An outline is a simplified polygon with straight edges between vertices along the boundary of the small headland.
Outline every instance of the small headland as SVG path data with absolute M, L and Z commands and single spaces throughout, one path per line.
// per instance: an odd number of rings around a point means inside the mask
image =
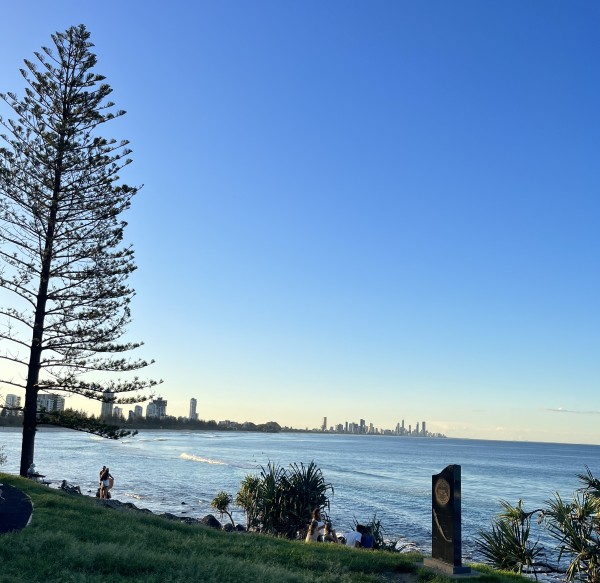
M 421 583 L 449 582 L 446 577 L 416 567 L 420 555 L 351 549 L 341 545 L 323 544 L 310 544 L 246 532 L 227 532 L 221 528 L 209 527 L 203 520 L 166 514 L 160 516 L 131 504 L 70 494 L 14 475 L 0 474 L 0 482 L 18 489 L 31 499 L 34 513 L 28 527 L 0 535 L 0 563 L 2 567 L 2 581 L 8 583 L 22 581 L 25 572 L 29 581 L 56 582 L 60 581 L 81 582 L 108 578 L 113 583 L 143 582 L 148 583 L 191 581 L 218 583 L 236 581 L 247 583 L 280 583 L 290 581 L 297 583 L 363 583 L 374 582 Z M 515 583 L 515 577 L 485 570 L 485 583 Z

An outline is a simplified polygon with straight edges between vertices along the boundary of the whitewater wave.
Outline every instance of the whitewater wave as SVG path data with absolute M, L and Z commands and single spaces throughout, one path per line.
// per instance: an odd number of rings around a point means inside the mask
M 184 459 L 201 463 L 205 463 L 217 465 L 226 465 L 225 462 L 214 460 L 191 454 L 181 453 L 179 457 L 182 459 Z
M 124 495 L 131 498 L 138 500 L 141 500 L 145 498 L 145 497 L 139 494 L 128 492 L 127 491 Z

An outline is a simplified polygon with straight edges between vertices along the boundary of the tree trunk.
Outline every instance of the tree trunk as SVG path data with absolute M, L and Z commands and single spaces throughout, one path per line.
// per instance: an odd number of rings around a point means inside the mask
M 39 376 L 42 352 L 42 345 L 51 263 L 52 257 L 61 180 L 62 155 L 64 147 L 64 137 L 60 136 L 58 159 L 55 172 L 52 202 L 49 215 L 37 297 L 34 323 L 26 388 L 21 455 L 20 475 L 26 477 L 29 466 L 33 463 L 37 420 L 37 401 Z
M 31 389 L 27 389 L 25 399 L 25 405 L 23 415 L 23 427 L 20 472 L 21 476 L 26 477 L 28 469 L 34 458 L 34 446 L 36 429 L 37 415 L 37 386 Z

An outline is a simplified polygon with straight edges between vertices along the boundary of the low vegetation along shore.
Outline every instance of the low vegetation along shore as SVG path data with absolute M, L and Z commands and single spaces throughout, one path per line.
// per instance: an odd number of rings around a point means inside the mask
M 448 582 L 447 578 L 419 567 L 420 555 L 351 549 L 333 544 L 309 544 L 252 533 L 229 533 L 199 525 L 188 525 L 149 514 L 109 508 L 94 498 L 71 495 L 13 475 L 0 474 L 0 481 L 20 489 L 31 497 L 35 511 L 30 525 L 22 531 L 0 535 L 0 578 L 3 583 L 40 582 L 94 582 L 107 579 L 113 583 L 143 581 L 147 583 L 184 582 L 315 583 L 421 582 Z M 488 568 L 477 566 L 482 583 L 507 583 L 525 580 L 517 576 L 492 571 Z

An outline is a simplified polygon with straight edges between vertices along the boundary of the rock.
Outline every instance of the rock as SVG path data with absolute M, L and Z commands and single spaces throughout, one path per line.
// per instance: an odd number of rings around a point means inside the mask
M 169 520 L 175 520 L 179 521 L 180 519 L 179 517 L 171 513 L 166 512 L 158 515 L 159 516 L 165 518 Z
M 229 532 L 235 531 L 235 528 L 230 522 L 223 525 L 222 530 Z
M 127 503 L 123 503 L 123 507 L 136 511 L 139 510 L 137 506 L 135 504 L 128 502 Z
M 209 514 L 202 518 L 201 521 L 203 524 L 212 528 L 221 529 L 221 525 L 220 523 L 213 515 Z
M 241 532 L 245 532 L 246 530 L 246 529 L 243 525 L 239 524 L 237 524 L 235 528 L 236 531 Z
M 190 517 L 183 517 L 182 516 L 181 521 L 186 524 L 193 525 L 201 524 L 201 521 L 197 519 Z

